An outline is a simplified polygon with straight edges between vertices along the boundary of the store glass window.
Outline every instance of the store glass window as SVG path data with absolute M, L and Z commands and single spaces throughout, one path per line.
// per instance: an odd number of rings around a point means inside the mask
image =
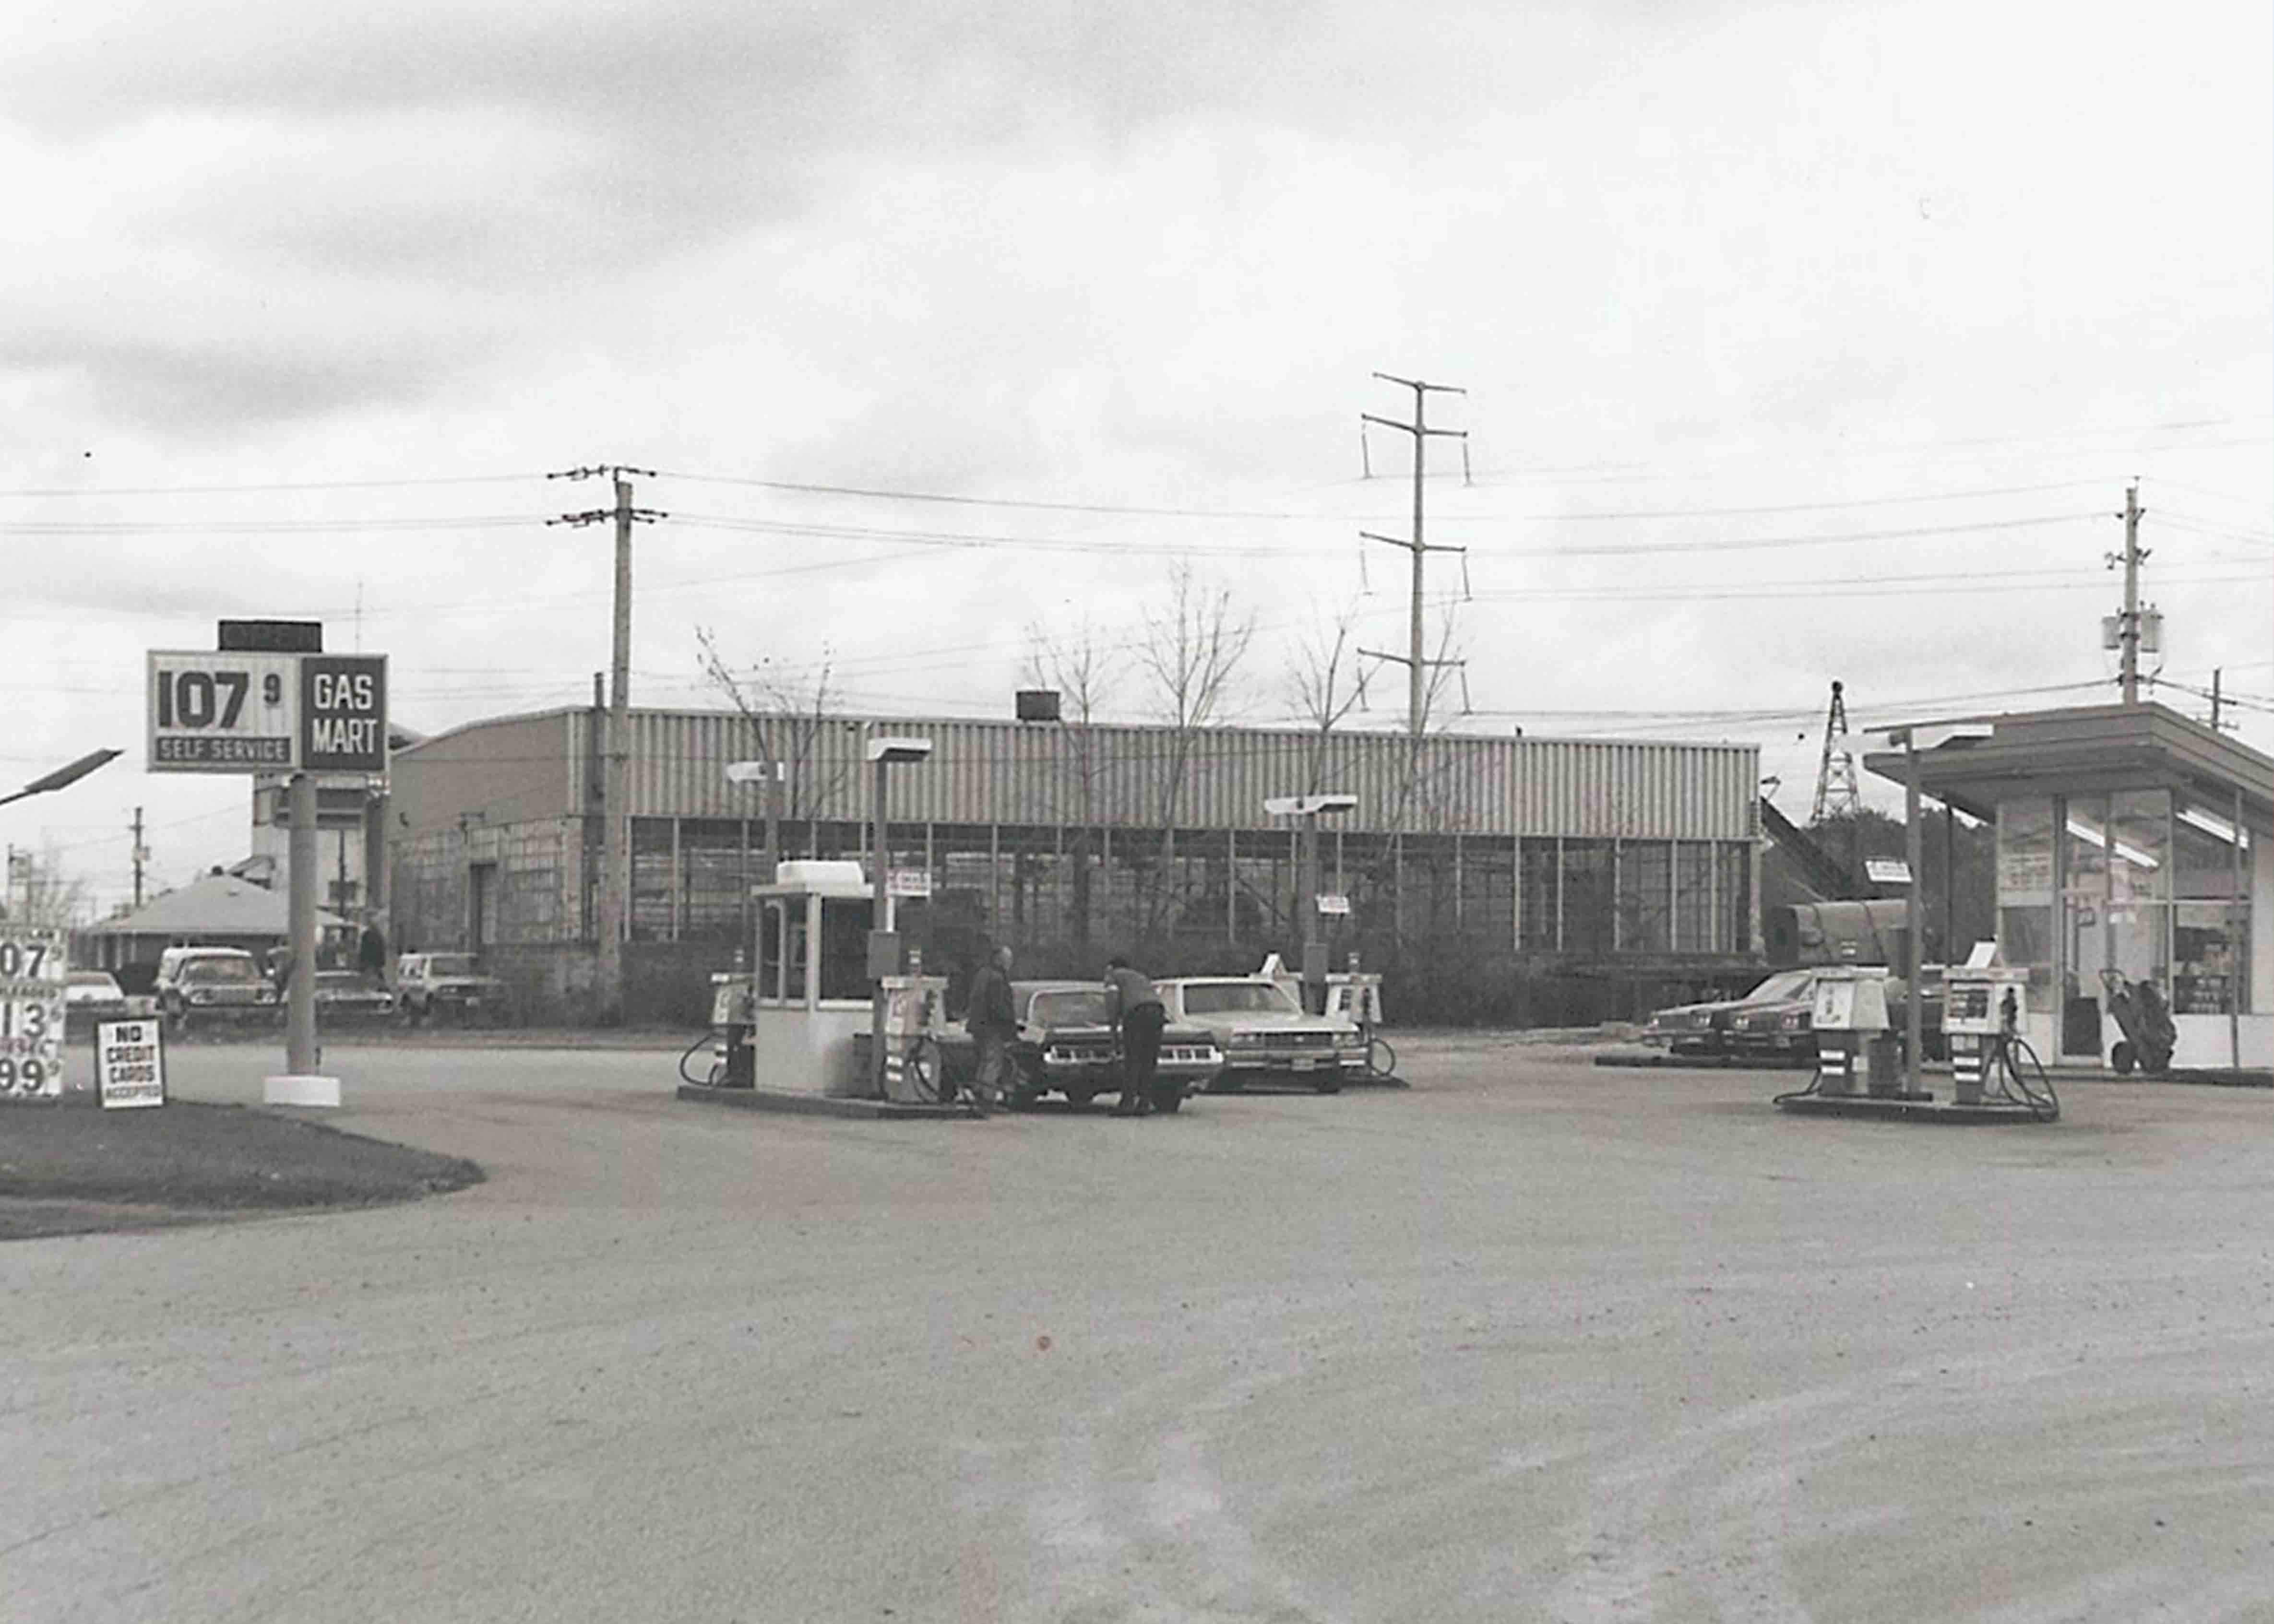
M 2225 1014 L 2233 997 L 2236 1012 L 2251 1012 L 2248 877 L 2253 855 L 2247 830 L 2238 838 L 2231 816 L 2182 800 L 2178 802 L 2172 833 L 2172 1008 L 2179 1013 Z M 2238 897 L 2236 881 L 2238 854 L 2243 869 L 2241 894 Z
M 2167 791 L 2160 790 L 2120 792 L 2109 798 L 2107 861 L 2112 898 L 2119 909 L 2133 904 L 2161 903 L 2171 897 L 2171 798 Z
M 2055 944 L 2053 904 L 2056 893 L 2056 849 L 2053 801 L 2049 798 L 2029 798 L 2002 801 L 1997 811 L 1998 934 L 2001 953 L 2007 964 L 2029 969 L 2031 1006 L 2043 1010 L 2051 1006 Z

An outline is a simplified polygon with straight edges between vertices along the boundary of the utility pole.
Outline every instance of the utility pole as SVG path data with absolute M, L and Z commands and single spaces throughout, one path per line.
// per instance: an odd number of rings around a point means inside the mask
M 2215 668 L 2210 698 L 2211 703 L 2210 727 L 2216 733 L 2221 729 L 2222 694 L 2223 668 Z
M 1413 417 L 1411 423 L 1361 413 L 1363 447 L 1363 425 L 1371 424 L 1407 432 L 1413 440 L 1411 539 L 1360 532 L 1363 538 L 1404 548 L 1412 554 L 1412 575 L 1408 654 L 1402 656 L 1362 648 L 1358 651 L 1365 657 L 1409 666 L 1409 732 L 1417 741 L 1423 733 L 1426 720 L 1427 669 L 1433 666 L 1460 665 L 1464 661 L 1425 658 L 1424 597 L 1426 553 L 1434 551 L 1465 553 L 1465 548 L 1426 544 L 1424 530 L 1427 445 L 1432 435 L 1460 440 L 1466 470 L 1466 432 L 1431 427 L 1426 422 L 1426 398 L 1430 392 L 1465 395 L 1465 388 L 1397 377 L 1376 372 L 1372 376 L 1414 391 Z
M 2112 568 L 2120 562 L 2124 571 L 2124 605 L 2116 628 L 2120 656 L 2120 688 L 2122 703 L 2129 707 L 2138 703 L 2138 658 L 2141 638 L 2141 616 L 2138 600 L 2138 568 L 2150 554 L 2138 546 L 2138 525 L 2146 510 L 2138 506 L 2138 487 L 2136 479 L 2127 488 L 2127 505 L 2121 515 L 2126 524 L 2125 549 L 2120 558 L 2112 554 L 2107 560 Z
M 133 881 L 133 906 L 138 909 L 142 906 L 144 894 L 144 869 L 147 855 L 144 843 L 143 808 L 137 806 L 131 828 L 132 842 L 132 853 Z
M 606 476 L 613 481 L 614 507 L 563 515 L 546 523 L 580 527 L 613 520 L 615 541 L 612 686 L 606 742 L 597 977 L 600 1021 L 607 1026 L 620 1023 L 623 1016 L 623 940 L 629 911 L 629 688 L 632 597 L 631 538 L 635 523 L 654 523 L 667 515 L 634 506 L 631 476 L 655 477 L 654 471 L 619 465 L 600 465 L 549 473 L 546 477 L 576 479 Z

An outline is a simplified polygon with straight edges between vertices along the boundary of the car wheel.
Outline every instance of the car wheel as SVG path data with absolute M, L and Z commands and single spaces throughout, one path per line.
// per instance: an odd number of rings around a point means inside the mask
M 1227 1069 L 1209 1083 L 1207 1092 L 1214 1094 L 1230 1094 L 1241 1092 L 1245 1086 L 1245 1079 Z
M 2119 1076 L 2129 1076 L 2135 1069 L 2135 1056 L 2134 1048 L 2128 1041 L 2120 1040 L 2113 1045 L 2110 1056 L 2111 1065 Z
M 1338 1077 L 1321 1079 L 1314 1084 L 1315 1093 L 1321 1094 L 1339 1094 L 1344 1085 Z
M 1156 1086 L 1153 1093 L 1151 1102 L 1155 1110 L 1162 1114 L 1178 1114 L 1185 1099 L 1185 1090 L 1179 1084 L 1163 1086 Z
M 1065 1097 L 1072 1108 L 1078 1110 L 1088 1109 L 1096 1096 L 1096 1091 L 1086 1088 L 1071 1088 L 1065 1091 Z

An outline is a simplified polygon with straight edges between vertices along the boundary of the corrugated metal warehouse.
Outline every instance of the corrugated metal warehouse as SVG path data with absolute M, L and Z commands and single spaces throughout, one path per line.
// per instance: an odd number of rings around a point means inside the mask
M 1252 967 L 1268 950 L 1299 957 L 1295 832 L 1264 809 L 1264 798 L 1319 790 L 1355 794 L 1359 806 L 1322 830 L 1323 884 L 1351 903 L 1331 930 L 1337 963 L 1351 950 L 1389 975 L 1393 1018 L 1547 1022 L 1627 1014 L 1672 986 L 1728 981 L 1760 962 L 1756 746 L 1441 736 L 1248 729 L 794 716 L 764 718 L 786 767 L 780 805 L 782 855 L 866 857 L 869 778 L 862 752 L 872 733 L 929 738 L 932 756 L 892 776 L 892 866 L 928 871 L 934 894 L 902 916 L 932 964 L 960 962 L 983 940 L 1011 941 L 1027 974 L 1093 974 L 1106 951 L 1131 949 L 1158 974 Z M 392 763 L 389 909 L 398 947 L 481 950 L 538 1012 L 573 1009 L 593 974 L 606 713 L 575 707 L 471 724 L 396 753 Z M 766 789 L 727 781 L 727 763 L 766 758 L 758 722 L 735 712 L 633 710 L 629 754 L 632 879 L 626 958 L 628 1015 L 700 1020 L 709 970 L 725 967 L 746 930 L 748 887 L 764 869 Z

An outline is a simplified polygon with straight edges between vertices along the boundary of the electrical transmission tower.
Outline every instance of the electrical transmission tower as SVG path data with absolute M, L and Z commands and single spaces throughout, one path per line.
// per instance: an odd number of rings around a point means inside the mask
M 563 515 L 546 523 L 578 527 L 614 521 L 615 542 L 612 694 L 606 736 L 597 977 L 602 1023 L 616 1024 L 623 1015 L 622 944 L 629 908 L 629 686 L 632 598 L 631 536 L 635 523 L 654 523 L 666 515 L 633 505 L 630 476 L 656 477 L 652 471 L 620 465 L 602 465 L 548 473 L 547 478 L 582 479 L 606 475 L 613 481 L 614 507 Z
M 1466 394 L 1463 388 L 1375 372 L 1372 376 L 1414 391 L 1412 422 L 1404 422 L 1362 413 L 1361 447 L 1365 447 L 1363 425 L 1371 424 L 1407 432 L 1413 440 L 1411 539 L 1359 532 L 1365 539 L 1404 548 L 1412 555 L 1408 651 L 1404 656 L 1361 648 L 1361 657 L 1407 665 L 1409 673 L 1409 733 L 1418 740 L 1423 733 L 1427 718 L 1427 669 L 1465 665 L 1459 659 L 1431 659 L 1425 656 L 1424 596 L 1426 555 L 1431 552 L 1465 553 L 1467 549 L 1424 542 L 1425 485 L 1427 440 L 1433 436 L 1458 439 L 1462 443 L 1465 474 L 1467 438 L 1465 432 L 1432 427 L 1426 423 L 1426 400 L 1428 393 Z
M 1831 683 L 1831 695 L 1811 823 L 1817 825 L 1830 817 L 1854 817 L 1861 809 L 1861 799 L 1853 756 L 1846 745 L 1849 726 L 1844 703 L 1843 683 L 1835 680 Z

